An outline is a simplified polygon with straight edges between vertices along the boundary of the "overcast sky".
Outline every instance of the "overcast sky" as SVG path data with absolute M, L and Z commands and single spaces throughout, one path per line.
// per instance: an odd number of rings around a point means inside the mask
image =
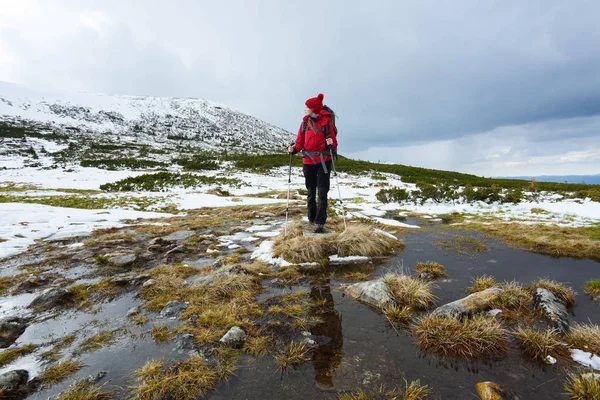
M 558 0 L 387 1 L 177 0 L 0 0 L 0 79 L 40 88 L 141 95 L 197 97 L 225 104 L 295 132 L 298 128 L 306 99 L 324 93 L 326 103 L 339 113 L 340 153 L 354 157 L 487 175 L 600 174 L 600 1 Z

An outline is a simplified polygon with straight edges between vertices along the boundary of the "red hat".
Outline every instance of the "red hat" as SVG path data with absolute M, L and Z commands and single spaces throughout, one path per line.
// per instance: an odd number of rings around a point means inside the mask
M 322 94 L 318 94 L 318 96 L 313 98 L 308 99 L 305 103 L 305 105 L 315 113 L 318 114 L 323 108 L 323 101 L 324 95 Z

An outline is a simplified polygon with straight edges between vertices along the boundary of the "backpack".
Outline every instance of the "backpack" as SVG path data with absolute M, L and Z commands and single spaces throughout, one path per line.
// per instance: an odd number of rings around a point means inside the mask
M 332 115 L 332 116 L 331 120 L 334 128 L 334 132 L 337 139 L 338 131 L 335 121 L 336 117 L 335 113 L 332 109 L 325 105 L 324 104 L 323 109 L 328 112 Z M 325 125 L 323 131 L 325 135 L 326 139 L 329 138 L 328 125 Z M 307 130 L 307 123 L 303 121 L 302 128 L 302 133 L 305 134 Z

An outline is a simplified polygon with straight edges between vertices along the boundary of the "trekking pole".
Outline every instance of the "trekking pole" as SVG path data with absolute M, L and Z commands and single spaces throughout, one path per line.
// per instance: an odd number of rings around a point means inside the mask
M 341 195 L 340 187 L 337 173 L 336 170 L 332 149 L 330 146 L 329 151 L 330 149 L 330 155 L 332 163 L 333 170 L 333 174 L 336 180 L 336 184 L 340 201 L 342 209 L 342 213 L 345 230 L 347 229 L 347 225 L 346 222 L 344 204 Z
M 290 193 L 291 179 L 291 175 L 292 161 L 293 153 L 289 152 L 290 158 L 289 164 L 288 183 L 287 199 L 286 208 L 286 213 L 284 229 L 284 236 L 287 236 L 287 227 L 288 219 L 289 205 Z

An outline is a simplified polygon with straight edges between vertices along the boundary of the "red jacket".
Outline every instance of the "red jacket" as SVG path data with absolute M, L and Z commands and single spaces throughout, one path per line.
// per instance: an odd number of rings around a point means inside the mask
M 324 152 L 329 153 L 329 150 L 326 150 L 326 142 L 325 135 L 323 131 L 323 126 L 328 125 L 328 130 L 329 138 L 333 139 L 332 150 L 337 150 L 337 141 L 334 127 L 332 121 L 332 114 L 325 110 L 321 110 L 314 122 L 318 132 L 317 133 L 313 132 L 308 121 L 309 116 L 305 116 L 299 129 L 295 146 L 295 152 L 299 152 L 304 149 L 307 152 Z M 313 164 L 313 161 L 310 157 L 306 156 L 302 158 L 304 164 Z M 316 155 L 312 156 L 317 164 L 321 163 L 320 156 Z M 331 160 L 331 156 L 325 155 L 324 160 L 327 161 Z M 306 123 L 306 132 L 301 131 L 304 123 Z

